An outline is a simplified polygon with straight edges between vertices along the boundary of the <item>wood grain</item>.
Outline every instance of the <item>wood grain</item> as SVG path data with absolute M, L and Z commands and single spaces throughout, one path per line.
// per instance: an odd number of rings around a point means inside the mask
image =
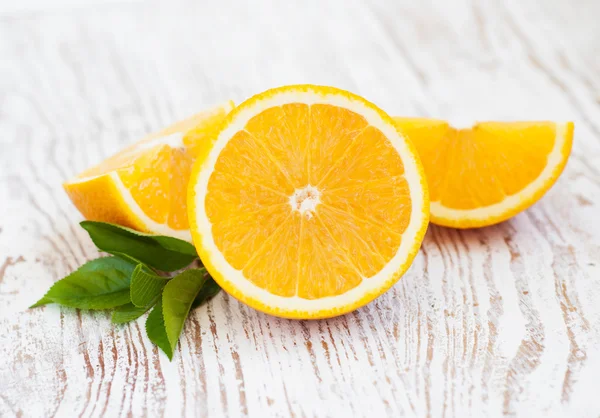
M 346 0 L 291 2 L 266 1 L 230 2 L 121 2 L 0 15 L 0 417 L 99 416 L 322 417 L 397 416 L 434 417 L 515 415 L 519 416 L 598 417 L 600 413 L 597 378 L 600 367 L 600 65 L 599 2 L 593 0 L 412 2 Z M 105 313 L 84 313 L 55 306 L 26 310 L 52 283 L 99 254 L 78 224 L 80 217 L 61 189 L 61 182 L 131 142 L 173 120 L 229 98 L 239 101 L 265 88 L 299 82 L 335 85 L 361 94 L 393 114 L 435 116 L 463 124 L 482 119 L 572 119 L 577 125 L 572 158 L 557 185 L 536 206 L 501 225 L 466 232 L 431 226 L 413 267 L 393 289 L 366 307 L 342 317 L 318 321 L 292 321 L 266 316 L 223 294 L 194 312 L 186 325 L 172 363 L 146 339 L 142 321 L 114 328 Z

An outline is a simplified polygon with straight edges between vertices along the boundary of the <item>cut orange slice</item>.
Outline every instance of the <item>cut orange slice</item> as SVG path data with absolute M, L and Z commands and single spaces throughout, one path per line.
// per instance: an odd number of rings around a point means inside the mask
M 257 309 L 278 316 L 294 318 L 322 318 L 343 314 L 364 305 L 391 287 L 409 267 L 422 241 L 428 221 L 428 195 L 422 167 L 413 146 L 398 131 L 388 115 L 360 97 L 334 88 L 305 85 L 283 87 L 267 91 L 248 100 L 231 112 L 213 143 L 203 142 L 207 149 L 196 162 L 191 175 L 188 202 L 190 225 L 194 243 L 204 264 L 216 281 L 231 295 Z
M 151 135 L 64 183 L 64 187 L 71 200 L 86 219 L 115 223 L 142 231 L 167 235 L 191 241 L 187 215 L 186 200 L 187 186 L 192 165 L 199 150 L 198 144 L 205 141 L 217 128 L 234 106 L 232 101 L 179 122 L 157 133 Z
M 554 184 L 564 168 L 571 150 L 574 126 L 572 122 L 561 123 L 549 122 L 481 122 L 468 129 L 456 129 L 442 120 L 395 117 L 395 121 L 400 130 L 406 134 L 415 145 L 423 163 L 429 186 L 431 201 L 431 221 L 436 224 L 460 228 L 482 227 L 501 222 L 528 208 L 543 196 L 546 191 Z

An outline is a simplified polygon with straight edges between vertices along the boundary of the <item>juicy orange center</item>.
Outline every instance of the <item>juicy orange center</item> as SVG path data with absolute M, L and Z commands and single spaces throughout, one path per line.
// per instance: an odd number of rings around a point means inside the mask
M 314 299 L 343 294 L 378 273 L 396 253 L 400 245 L 402 234 L 410 221 L 411 199 L 401 158 L 391 143 L 381 131 L 369 124 L 364 117 L 345 108 L 322 104 L 309 105 L 294 103 L 268 108 L 254 117 L 230 139 L 219 155 L 209 181 L 205 205 L 215 243 L 229 264 L 242 272 L 247 279 L 259 287 L 279 296 Z
M 301 214 L 306 214 L 306 217 L 309 219 L 315 214 L 317 205 L 320 203 L 320 198 L 321 192 L 315 187 L 311 185 L 307 185 L 306 187 L 295 190 L 294 194 L 289 197 L 289 201 L 292 211 L 297 211 Z

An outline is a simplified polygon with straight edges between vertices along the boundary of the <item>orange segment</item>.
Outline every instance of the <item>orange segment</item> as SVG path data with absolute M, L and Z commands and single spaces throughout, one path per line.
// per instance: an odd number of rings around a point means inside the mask
M 361 275 L 348 257 L 348 249 L 335 242 L 333 238 L 316 216 L 312 218 L 303 220 L 300 242 L 299 271 L 298 286 L 295 293 L 298 297 L 311 300 L 340 295 L 357 286 L 361 283 L 362 279 Z
M 219 159 L 215 168 L 216 173 L 227 173 L 230 175 L 234 175 L 242 179 L 253 179 L 258 184 L 266 188 L 277 191 L 282 194 L 290 194 L 294 189 L 287 174 L 287 170 L 280 165 L 270 153 L 266 143 L 266 138 L 254 135 L 246 131 L 240 131 L 232 138 L 223 151 Z
M 352 261 L 362 277 L 369 278 L 381 270 L 390 260 L 400 246 L 401 236 L 385 228 L 381 228 L 362 219 L 357 218 L 347 213 L 327 206 L 319 207 L 318 218 L 339 247 L 345 249 L 345 255 Z
M 286 170 L 285 175 L 290 180 L 290 184 L 297 187 L 308 182 L 307 175 L 307 149 L 309 141 L 309 106 L 301 104 L 290 104 L 279 107 L 273 107 L 252 118 L 247 124 L 245 130 L 261 141 L 275 161 Z
M 428 174 L 436 172 L 443 173 L 448 171 L 447 165 L 449 160 L 447 156 L 450 150 L 451 139 L 455 133 L 446 121 L 431 119 L 422 119 L 400 118 L 393 118 L 405 134 L 416 146 L 420 156 L 427 156 L 421 159 L 427 178 L 431 201 L 439 201 L 438 194 L 444 187 L 446 177 L 442 175 L 432 176 Z
M 170 146 L 158 146 L 151 150 L 142 154 L 135 159 L 129 167 L 119 170 L 118 174 L 126 189 L 128 189 L 138 206 L 145 208 L 144 212 L 149 218 L 158 223 L 165 223 L 169 214 L 170 200 L 170 181 L 169 177 L 171 166 L 171 156 L 172 152 Z
M 340 210 L 358 219 L 371 222 L 390 229 L 398 234 L 403 234 L 408 224 L 412 208 L 408 186 L 404 177 L 391 177 L 386 181 L 373 181 L 353 187 L 348 187 L 324 191 L 322 197 L 323 204 Z M 367 201 L 371 204 L 363 204 Z
M 330 105 L 314 104 L 311 108 L 310 114 L 309 165 L 309 184 L 319 184 L 331 169 L 352 145 L 355 138 L 369 125 L 364 117 L 341 107 Z M 360 145 L 366 141 L 359 141 Z
M 361 98 L 336 89 L 313 86 L 290 86 L 270 91 L 249 100 L 233 111 L 212 143 L 206 143 L 193 168 L 188 196 L 189 217 L 195 245 L 205 266 L 224 289 L 234 296 L 263 311 L 286 317 L 307 318 L 327 317 L 350 311 L 368 302 L 391 286 L 409 266 L 423 237 L 428 217 L 428 203 L 422 169 L 411 144 L 400 135 L 387 115 Z
M 401 158 L 390 142 L 381 131 L 370 125 L 359 133 L 354 141 L 340 141 L 344 146 L 339 148 L 334 155 L 335 163 L 330 163 L 326 172 L 313 172 L 318 184 L 326 189 L 338 188 L 356 184 L 375 179 L 384 181 L 389 178 L 402 175 L 404 170 Z
M 323 192 L 322 202 L 344 211 L 361 220 L 370 220 L 394 231 L 399 234 L 403 233 L 410 218 L 411 204 L 408 184 L 403 176 L 404 170 L 402 160 L 382 132 L 369 125 L 356 139 L 340 159 L 320 182 Z
M 97 165 L 86 170 L 78 176 L 64 184 L 64 188 L 75 205 L 87 219 L 116 223 L 145 231 L 175 236 L 187 240 L 191 240 L 187 215 L 186 196 L 190 173 L 200 142 L 210 142 L 212 135 L 234 105 L 230 102 L 181 121 L 157 133 L 150 135 Z
M 551 122 L 541 123 L 522 122 L 510 124 L 488 122 L 477 124 L 473 129 L 473 141 L 484 144 L 481 148 L 486 149 L 482 154 L 489 156 L 490 162 L 484 167 L 494 174 L 505 195 L 514 195 L 522 190 L 539 176 L 548 163 L 548 157 L 555 146 L 556 138 L 556 124 Z M 474 152 L 474 156 L 477 162 L 481 156 Z
M 448 226 L 463 227 L 486 226 L 505 220 L 532 205 L 552 186 L 564 168 L 572 145 L 573 123 L 535 122 L 479 122 L 469 129 L 455 129 L 446 122 L 437 120 L 402 118 L 395 118 L 396 124 L 414 143 L 423 162 L 430 189 L 432 205 L 432 222 Z
M 240 177 L 235 173 L 227 172 L 215 172 L 214 176 L 210 178 L 209 188 L 215 193 L 208 193 L 206 201 L 206 211 L 212 219 L 225 218 L 241 214 L 259 212 L 265 208 L 280 205 L 287 204 L 288 200 L 284 195 L 272 190 L 257 183 L 252 182 L 248 182 L 246 178 Z
M 221 251 L 228 261 L 230 265 L 239 270 L 243 269 L 256 253 L 263 245 L 277 230 L 282 222 L 284 222 L 290 215 L 289 209 L 283 205 L 266 207 L 263 211 L 246 213 L 239 213 L 234 217 L 228 219 L 220 217 L 214 217 L 213 231 L 217 248 Z
M 297 212 L 292 214 L 280 223 L 276 231 L 263 241 L 263 245 L 255 252 L 253 258 L 248 261 L 243 270 L 244 276 L 257 286 L 277 296 L 288 297 L 295 296 L 298 286 L 298 282 L 302 277 L 299 273 L 298 268 L 300 264 L 298 263 L 302 223 L 301 217 Z M 286 269 L 287 274 L 282 277 L 281 270 Z
M 176 230 L 183 230 L 189 227 L 187 211 L 187 187 L 194 159 L 189 150 L 185 149 L 172 149 L 171 158 L 171 164 L 169 176 L 170 185 L 170 202 L 169 213 L 167 222 L 168 226 Z M 181 179 L 187 179 L 184 181 Z

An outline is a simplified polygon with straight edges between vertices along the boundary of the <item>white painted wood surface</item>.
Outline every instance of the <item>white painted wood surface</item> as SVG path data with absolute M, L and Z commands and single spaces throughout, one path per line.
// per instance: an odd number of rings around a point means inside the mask
M 327 417 L 392 416 L 441 417 L 517 415 L 522 416 L 592 417 L 600 416 L 600 138 L 600 4 L 597 0 L 417 1 L 258 1 L 125 2 L 0 16 L 0 417 L 94 416 Z M 573 119 L 576 123 L 575 145 L 567 169 L 555 187 L 534 208 L 503 224 L 479 230 L 459 231 L 431 226 L 415 265 L 393 289 L 367 307 L 340 318 L 310 322 L 283 320 L 259 313 L 222 294 L 192 314 L 172 363 L 147 341 L 142 321 L 114 328 L 106 314 L 79 312 L 54 306 L 28 311 L 27 307 L 54 282 L 98 254 L 77 222 L 81 219 L 61 189 L 61 182 L 127 144 L 179 117 L 229 98 L 239 101 L 268 87 L 299 82 L 330 84 L 357 92 L 394 114 L 436 116 L 463 123 L 478 119 Z

